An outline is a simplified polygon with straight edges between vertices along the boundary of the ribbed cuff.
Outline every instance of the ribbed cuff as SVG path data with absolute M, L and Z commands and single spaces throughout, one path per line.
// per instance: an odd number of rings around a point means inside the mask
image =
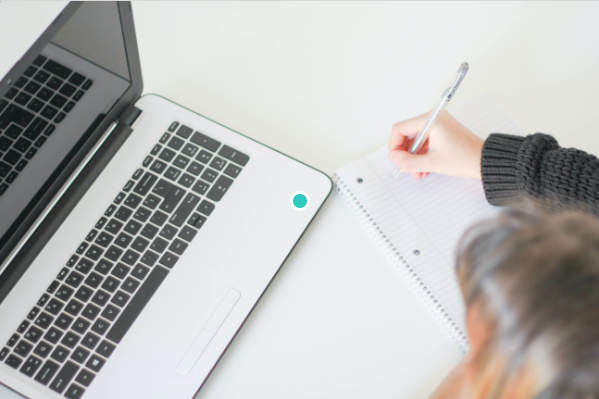
M 489 136 L 483 146 L 481 162 L 481 175 L 486 198 L 489 203 L 496 206 L 512 204 L 516 203 L 520 201 L 520 194 L 518 190 L 516 179 L 516 162 L 518 153 L 525 137 L 494 133 Z

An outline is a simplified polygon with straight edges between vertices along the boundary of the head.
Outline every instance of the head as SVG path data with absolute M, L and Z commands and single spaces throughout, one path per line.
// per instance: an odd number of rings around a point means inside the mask
M 471 345 L 466 373 L 466 389 L 470 398 L 512 399 L 584 399 L 599 398 L 599 221 L 592 216 L 573 212 L 551 215 L 543 215 L 514 210 L 504 212 L 492 221 L 479 224 L 470 229 L 463 238 L 458 249 L 457 270 L 467 309 L 467 322 Z

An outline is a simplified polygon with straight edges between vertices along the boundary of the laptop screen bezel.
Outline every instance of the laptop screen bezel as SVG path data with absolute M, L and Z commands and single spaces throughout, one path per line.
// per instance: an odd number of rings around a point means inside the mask
M 129 71 L 131 85 L 108 112 L 108 113 L 89 127 L 82 138 L 63 160 L 53 174 L 39 190 L 11 226 L 0 243 L 0 303 L 27 268 L 30 262 L 24 262 L 14 253 L 16 248 L 24 248 L 28 251 L 39 252 L 51 236 L 31 231 L 64 185 L 72 176 L 109 127 L 139 98 L 143 90 L 143 82 L 138 49 L 134 26 L 131 2 L 115 2 L 118 8 Z M 10 87 L 9 82 L 19 78 L 46 45 L 76 12 L 82 4 L 81 2 L 70 2 L 23 56 L 0 81 L 0 98 Z M 127 134 L 126 130 L 116 128 L 110 135 L 120 135 Z M 51 218 L 54 213 L 50 212 L 45 218 Z M 22 241 L 28 237 L 27 243 Z M 23 259 L 31 259 L 30 255 Z M 70 195 L 67 190 L 64 195 Z

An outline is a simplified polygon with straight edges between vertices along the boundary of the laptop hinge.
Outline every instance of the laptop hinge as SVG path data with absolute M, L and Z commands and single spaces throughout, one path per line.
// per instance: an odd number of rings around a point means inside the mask
M 132 126 L 142 112 L 143 111 L 139 109 L 133 105 L 131 105 L 119 116 L 118 121 L 130 127 Z

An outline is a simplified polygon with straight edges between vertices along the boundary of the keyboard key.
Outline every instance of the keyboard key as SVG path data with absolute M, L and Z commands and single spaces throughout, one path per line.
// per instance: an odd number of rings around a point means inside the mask
M 171 240 L 177 234 L 178 230 L 177 228 L 169 224 L 168 224 L 160 231 L 160 236 L 166 239 L 167 240 Z
M 61 341 L 62 344 L 72 349 L 76 346 L 79 341 L 80 337 L 78 336 L 74 333 L 70 331 L 66 333 L 64 337 Z
M 201 178 L 211 183 L 212 182 L 215 180 L 218 174 L 217 172 L 211 169 L 207 168 L 202 175 Z
M 20 335 L 21 334 L 26 331 L 30 324 L 27 320 L 23 321 L 17 329 L 17 331 Z
M 51 101 L 50 102 L 51 105 L 59 109 L 63 107 L 66 103 L 69 100 L 63 96 L 59 94 L 55 94 Z
M 82 335 L 86 332 L 89 327 L 91 323 L 81 317 L 79 317 L 75 322 L 71 328 L 74 331 Z
M 158 178 L 154 175 L 148 172 L 146 172 L 142 179 L 137 184 L 134 189 L 135 190 L 133 191 L 142 196 L 145 196 L 150 190 Z
M 120 279 L 124 278 L 129 272 L 131 268 L 122 263 L 118 263 L 116 267 L 113 270 L 111 274 Z
M 87 249 L 88 245 L 86 242 L 82 242 L 78 248 L 76 249 L 76 253 L 80 255 L 82 255 L 85 251 Z
M 76 92 L 73 98 L 75 101 L 79 101 L 83 96 L 86 93 L 80 90 Z
M 132 266 L 133 266 L 139 257 L 140 255 L 137 253 L 129 249 L 121 259 L 124 262 Z
M 33 347 L 30 343 L 23 340 L 22 340 L 14 347 L 13 351 L 20 356 L 25 357 L 29 354 Z
M 164 133 L 160 140 L 158 141 L 162 144 L 166 144 L 171 136 L 169 133 Z
M 104 278 L 98 274 L 94 272 L 87 277 L 85 281 L 85 284 L 93 288 L 97 288 Z
M 52 120 L 56 115 L 58 112 L 59 111 L 55 108 L 49 105 L 46 105 L 46 106 L 41 113 L 42 116 L 50 120 Z
M 181 256 L 185 250 L 187 248 L 188 244 L 181 240 L 177 239 L 175 239 L 171 244 L 169 247 L 169 251 L 171 251 L 176 254 Z
M 157 207 L 161 200 L 160 198 L 152 194 L 149 194 L 146 198 L 143 203 L 143 205 L 151 209 L 155 209 Z
M 133 211 L 123 206 L 121 206 L 115 214 L 115 218 L 116 218 L 124 222 L 126 222 L 133 212 Z
M 249 160 L 249 156 L 234 149 L 226 145 L 224 145 L 221 149 L 218 154 L 227 159 L 241 166 L 245 166 Z
M 174 157 L 175 157 L 176 153 L 176 152 L 168 148 L 164 148 L 162 152 L 160 153 L 159 158 L 167 162 L 171 162 Z
M 109 276 L 104 282 L 102 285 L 102 288 L 107 291 L 111 293 L 114 293 L 119 286 L 120 284 L 120 280 L 118 280 L 111 276 Z
M 118 291 L 112 298 L 111 303 L 112 303 L 120 307 L 123 307 L 127 302 L 130 298 L 130 296 L 124 292 L 122 291 Z
M 196 210 L 203 214 L 207 216 L 210 216 L 215 207 L 211 202 L 205 200 L 201 202 L 201 203 Z
M 56 75 L 63 79 L 65 79 L 71 74 L 72 70 L 52 60 L 49 60 L 44 64 L 43 69 Z
M 5 347 L 0 350 L 0 361 L 3 361 L 10 352 L 10 349 Z
M 44 102 L 34 98 L 35 99 L 31 100 L 27 107 L 27 108 L 36 113 L 40 111 L 43 107 L 45 105 Z
M 105 358 L 109 358 L 111 354 L 112 354 L 116 347 L 116 346 L 109 342 L 105 340 L 97 347 L 96 352 Z
M 204 225 L 207 220 L 207 218 L 198 214 L 198 216 L 197 221 L 192 225 L 196 228 L 199 229 Z
M 22 171 L 24 169 L 28 162 L 25 160 L 23 159 L 19 161 L 19 162 L 15 167 L 17 171 Z
M 135 184 L 136 183 L 132 180 L 129 180 L 125 186 L 123 187 L 123 191 L 127 192 L 131 191 L 131 190 Z
M 115 197 L 114 201 L 112 202 L 118 205 L 122 203 L 125 198 L 125 193 L 121 192 Z
M 231 163 L 225 168 L 224 173 L 229 176 L 235 178 L 238 176 L 242 169 L 236 165 L 235 165 Z
M 167 213 L 171 213 L 177 206 L 182 199 L 185 194 L 185 190 L 178 187 L 173 187 L 160 206 L 159 209 Z
M 143 229 L 140 234 L 145 237 L 149 239 L 153 239 L 158 232 L 159 228 L 150 224 L 146 224 L 146 225 Z
M 59 280 L 64 280 L 64 279 L 68 273 L 69 269 L 65 268 L 63 268 L 59 273 L 56 278 Z
M 159 237 L 154 240 L 154 241 L 150 247 L 153 251 L 160 253 L 164 252 L 168 245 L 168 242 Z
M 25 76 L 30 77 L 34 76 L 35 74 L 38 70 L 35 66 L 32 65 L 31 67 L 30 65 L 24 73 Z
M 173 268 L 179 258 L 175 255 L 169 252 L 166 252 L 162 257 L 159 262 L 161 264 L 169 268 Z
M 149 156 L 147 156 L 144 160 L 142 164 L 142 166 L 147 167 L 150 165 L 153 159 L 153 157 Z
M 23 129 L 14 124 L 11 124 L 9 128 L 5 131 L 5 135 L 13 139 L 17 139 L 23 131 Z
M 80 399 L 85 392 L 85 389 L 75 384 L 71 384 L 64 394 L 64 396 L 68 399 Z
M 36 347 L 34 350 L 34 354 L 35 354 L 43 358 L 46 358 L 51 352 L 53 348 L 52 345 L 51 345 L 44 341 L 41 341 Z
M 142 222 L 146 222 L 152 213 L 150 210 L 144 207 L 139 207 L 141 208 L 138 208 L 133 217 L 137 220 Z
M 95 270 L 104 275 L 106 275 L 112 268 L 114 264 L 113 263 L 106 260 L 107 259 L 101 259 L 97 264 L 95 268 Z
M 158 210 L 157 211 L 156 210 L 149 221 L 158 226 L 162 226 L 167 220 L 168 219 L 168 215 Z
M 96 236 L 98 232 L 98 231 L 94 229 L 95 230 L 90 231 L 86 237 L 85 240 L 88 241 L 92 241 Z
M 140 264 L 138 264 L 134 269 L 132 273 L 131 274 L 132 276 L 142 280 L 148 275 L 150 269 L 147 267 Z
M 155 156 L 159 154 L 161 149 L 162 149 L 162 146 L 158 144 L 156 144 L 151 151 L 151 155 Z
M 29 377 L 33 377 L 34 374 L 38 369 L 41 366 L 42 362 L 41 360 L 33 356 L 30 356 L 24 363 L 20 370 L 20 372 L 21 372 Z
M 22 89 L 25 91 L 31 94 L 35 94 L 41 87 L 41 85 L 35 82 L 31 81 Z
M 35 321 L 35 324 L 39 327 L 43 329 L 47 328 L 51 325 L 54 320 L 54 318 L 48 314 L 44 312 L 42 312 Z
M 114 321 L 120 312 L 120 310 L 115 306 L 108 304 L 102 313 L 102 317 L 103 317 L 110 321 Z
M 87 302 L 93 293 L 93 289 L 90 288 L 84 285 L 85 286 L 80 287 L 76 294 L 75 293 L 75 297 L 83 302 Z
M 88 90 L 93 84 L 93 81 L 91 79 L 87 79 L 83 85 L 82 87 L 84 90 Z
M 202 149 L 196 158 L 196 160 L 197 160 L 205 164 L 207 164 L 210 160 L 212 158 L 212 154 Z
M 57 317 L 55 322 L 54 324 L 58 327 L 64 330 L 65 330 L 70 326 L 74 319 L 70 316 L 64 313 L 62 313 Z
M 78 89 L 72 85 L 68 83 L 66 83 L 61 87 L 62 88 L 58 91 L 62 94 L 67 97 L 71 97 L 76 91 Z M 77 102 L 79 99 L 74 97 L 74 98 Z
M 45 87 L 43 87 L 37 94 L 36 96 L 42 100 L 44 101 L 48 101 L 54 94 L 55 93 L 51 90 Z
M 95 355 L 92 355 L 86 364 L 86 367 L 92 370 L 92 371 L 99 372 L 103 365 L 106 362 L 99 357 Z
M 182 155 L 178 155 L 173 162 L 174 165 L 182 169 L 185 169 L 189 163 L 190 161 L 190 159 Z
M 130 235 L 124 233 L 120 233 L 117 237 L 115 241 L 115 244 L 123 248 L 127 248 L 133 239 L 133 237 L 129 236 Z
M 17 343 L 19 339 L 19 335 L 15 334 L 13 334 L 7 343 L 7 346 L 12 347 Z
M 47 303 L 50 298 L 50 296 L 46 294 L 43 294 L 39 301 L 38 299 L 37 305 L 41 307 L 42 307 Z M 18 333 L 23 332 L 18 330 L 17 330 Z
M 211 167 L 219 171 L 221 171 L 224 167 L 226 163 L 226 161 L 218 156 L 214 158 L 210 164 Z
M 179 122 L 175 122 L 177 121 L 173 122 L 172 122 L 168 129 L 169 132 L 175 132 L 175 131 L 179 125 Z
M 144 171 L 141 168 L 139 169 L 134 173 L 132 177 L 134 180 L 138 180 L 142 175 Z
M 123 223 L 115 219 L 111 219 L 109 223 L 106 226 L 105 230 L 112 234 L 117 234 L 123 226 Z
M 184 125 L 180 125 L 182 126 L 178 129 L 176 134 L 186 139 L 189 138 L 189 137 L 193 131 L 192 129 Z M 174 124 L 178 124 L 177 122 L 173 122 L 169 128 L 169 131 L 173 132 L 175 130 L 171 130 Z
M 104 335 L 108 330 L 110 327 L 110 323 L 102 319 L 98 319 L 93 325 L 90 329 L 100 335 Z
M 8 183 L 12 183 L 18 176 L 18 173 L 14 171 L 10 173 L 6 179 L 7 184 Z
M 98 236 L 94 242 L 104 248 L 108 247 L 114 238 L 114 236 L 105 232 L 101 232 Z
M 107 303 L 110 298 L 110 294 L 102 290 L 98 290 L 92 298 L 91 301 L 101 307 L 102 307 Z
M 78 363 L 83 364 L 83 363 L 88 357 L 90 353 L 91 352 L 79 346 L 73 352 L 71 356 L 71 360 L 72 359 Z
M 71 299 L 65 308 L 65 312 L 66 312 L 74 316 L 77 316 L 83 307 L 83 304 L 78 301 L 74 299 Z M 98 275 L 94 273 L 94 275 L 98 276 Z
M 140 261 L 142 263 L 149 266 L 153 266 L 157 261 L 159 257 L 159 255 L 151 251 L 146 251 L 142 257 Z
M 95 376 L 96 375 L 92 373 L 86 369 L 81 369 L 80 373 L 76 377 L 75 381 L 81 384 L 86 387 L 89 387 Z
M 23 106 L 27 104 L 31 98 L 32 97 L 24 92 L 20 92 L 15 98 L 14 101 L 18 104 Z
M 66 114 L 62 112 L 59 112 L 57 116 L 54 119 L 54 121 L 55 123 L 59 123 L 63 121 L 66 116 Z
M 149 241 L 141 237 L 137 237 L 133 242 L 131 246 L 132 248 L 141 253 L 146 249 L 149 244 Z
M 9 99 L 13 99 L 16 95 L 18 92 L 18 90 L 17 89 L 13 87 L 14 88 L 10 88 L 8 92 L 5 95 L 5 97 Z M 8 102 L 5 100 L 0 100 L 0 112 L 7 106 Z
M 227 177 L 221 175 L 211 189 L 207 195 L 208 198 L 216 202 L 220 201 L 224 195 L 231 185 L 233 181 Z
M 63 334 L 61 331 L 54 327 L 50 327 L 50 328 L 46 333 L 44 336 L 44 339 L 54 344 L 58 343 Z
M 116 209 L 116 206 L 111 204 L 107 209 L 104 214 L 104 215 L 109 217 L 112 216 L 112 215 Z
M 70 350 L 67 349 L 62 346 L 57 346 L 53 352 L 52 353 L 51 358 L 55 360 L 60 363 L 62 363 L 67 359 L 70 354 Z
M 152 191 L 155 194 L 164 198 L 168 195 L 173 186 L 172 184 L 167 181 L 163 179 L 161 179 L 156 185 Z
M 31 326 L 28 331 L 24 334 L 24 338 L 34 343 L 37 343 L 42 336 L 43 335 L 43 331 L 38 328 L 34 326 Z
M 185 141 L 178 137 L 174 136 L 173 136 L 167 145 L 175 150 L 180 150 L 185 143 Z
M 192 186 L 195 180 L 192 176 L 186 173 L 184 173 L 179 180 L 178 183 L 188 188 Z
M 93 321 L 97 316 L 100 312 L 102 310 L 98 307 L 92 304 L 87 304 L 85 308 L 82 313 L 82 317 L 83 316 Z
M 58 298 L 65 302 L 67 302 L 72 295 L 73 295 L 74 291 L 73 289 L 63 284 L 57 291 L 55 295 Z
M 171 180 L 176 181 L 179 177 L 181 175 L 181 171 L 180 170 L 172 166 L 168 168 L 164 175 L 167 178 Z
M 96 335 L 90 332 L 88 332 L 83 339 L 82 338 L 81 344 L 86 347 L 93 350 L 100 340 L 100 338 Z
M 9 366 L 15 369 L 17 369 L 22 362 L 22 360 L 16 356 L 12 354 L 7 358 L 7 359 L 5 363 Z
M 183 148 L 181 151 L 183 154 L 193 158 L 196 154 L 199 148 L 199 147 L 193 145 L 189 143 L 187 143 Z
M 213 152 L 217 150 L 221 143 L 201 133 L 197 132 L 195 132 L 191 138 L 190 141 L 203 147 Z
M 125 281 L 121 286 L 121 288 L 127 292 L 132 294 L 137 288 L 140 284 L 140 282 L 134 278 L 128 277 Z
M 106 338 L 112 342 L 119 343 L 146 305 L 158 288 L 168 273 L 166 269 L 159 267 L 155 267 L 130 301 L 126 308 L 124 308 L 120 316 L 108 332 Z M 93 370 L 95 369 L 90 366 L 88 361 L 88 366 Z
M 116 261 L 119 259 L 123 252 L 123 250 L 113 245 L 108 248 L 108 249 L 104 255 L 107 259 L 114 261 Z
M 188 193 L 185 199 L 173 214 L 170 220 L 170 222 L 179 227 L 183 225 L 185 221 L 186 221 L 196 205 L 199 203 L 200 197 L 192 193 Z
M 59 301 L 53 298 L 48 303 L 45 308 L 45 310 L 53 314 L 53 315 L 57 315 L 61 310 L 63 306 L 63 304 Z
M 75 270 L 79 271 L 81 273 L 86 274 L 90 272 L 93 267 L 94 263 L 88 259 L 82 258 L 75 267 Z
M 60 370 L 52 382 L 49 387 L 56 392 L 61 393 L 65 390 L 67 386 L 79 370 L 79 367 L 74 363 L 68 361 Z
M 38 138 L 48 124 L 48 122 L 38 117 L 36 117 L 31 125 L 26 129 L 24 134 L 22 135 L 25 137 L 33 141 L 34 140 L 38 139 Z
M 72 74 L 68 81 L 75 86 L 79 86 L 84 82 L 86 78 L 82 75 L 76 72 Z
M 46 386 L 50 381 L 59 368 L 57 364 L 49 360 L 44 363 L 40 370 L 34 379 L 37 381 Z
M 200 164 L 194 161 L 193 160 L 187 169 L 187 171 L 195 176 L 199 176 L 199 175 L 202 171 L 204 167 Z
M 72 271 L 69 275 L 65 281 L 65 283 L 70 285 L 75 288 L 79 287 L 79 285 L 83 282 L 84 278 L 84 276 L 79 273 Z
M 192 242 L 191 241 L 195 236 L 197 234 L 197 230 L 191 227 L 186 225 L 181 230 L 178 236 L 179 237 L 188 242 Z
M 166 170 L 167 166 L 167 164 L 166 163 L 156 159 L 150 168 L 151 171 L 156 173 L 157 174 L 161 174 Z
M 36 148 L 30 148 L 25 155 L 26 160 L 27 159 L 30 159 L 36 154 L 37 150 Z

